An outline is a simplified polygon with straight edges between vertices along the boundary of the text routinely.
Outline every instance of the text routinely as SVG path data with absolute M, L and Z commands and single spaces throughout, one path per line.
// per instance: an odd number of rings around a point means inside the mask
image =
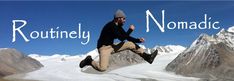
M 82 41 L 81 44 L 85 45 L 89 42 L 90 38 L 90 32 L 88 31 L 81 31 L 81 24 L 80 22 L 77 30 L 78 31 L 61 31 L 60 32 L 59 27 L 53 28 L 48 29 L 50 30 L 44 31 L 31 31 L 29 35 L 30 39 L 26 37 L 21 28 L 23 28 L 27 23 L 27 21 L 25 20 L 12 20 L 13 26 L 12 25 L 13 29 L 13 37 L 12 42 L 15 42 L 16 40 L 16 32 L 17 32 L 22 36 L 25 41 L 25 42 L 29 42 L 32 39 L 62 39 L 64 38 L 69 39 L 67 38 L 72 39 L 77 39 L 75 38 L 84 39 L 87 41 Z M 17 27 L 16 26 L 17 23 L 24 23 L 21 26 Z

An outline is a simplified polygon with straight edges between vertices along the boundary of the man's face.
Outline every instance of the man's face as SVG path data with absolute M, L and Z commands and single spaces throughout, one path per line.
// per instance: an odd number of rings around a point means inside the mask
M 118 18 L 118 25 L 123 26 L 123 25 L 125 22 L 126 21 L 125 18 L 121 17 L 122 18 Z

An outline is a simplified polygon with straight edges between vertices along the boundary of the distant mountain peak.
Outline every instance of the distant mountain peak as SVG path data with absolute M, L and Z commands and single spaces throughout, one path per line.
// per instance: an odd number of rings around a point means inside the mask
M 220 81 L 234 80 L 233 76 L 234 72 L 234 69 L 230 69 L 230 68 L 234 68 L 233 66 L 234 60 L 234 33 L 221 29 L 221 31 L 215 35 L 210 36 L 206 34 L 202 34 L 192 43 L 190 47 L 178 55 L 172 62 L 167 65 L 166 70 L 169 71 L 173 71 L 177 73 L 178 74 L 180 74 L 188 76 L 192 76 L 202 78 L 214 79 L 214 77 Z
M 214 36 L 210 36 L 204 33 L 203 33 L 191 44 L 190 48 L 197 47 L 195 46 L 203 45 L 211 43 L 217 43 L 216 39 L 214 38 L 212 37 Z
M 148 53 L 151 53 L 155 51 L 157 49 L 160 55 L 161 54 L 174 53 L 176 53 L 184 51 L 186 48 L 186 47 L 179 45 L 169 45 L 161 46 L 157 45 L 152 48 L 150 48 L 146 49 L 147 54 Z
M 234 33 L 234 26 L 231 27 L 226 31 Z

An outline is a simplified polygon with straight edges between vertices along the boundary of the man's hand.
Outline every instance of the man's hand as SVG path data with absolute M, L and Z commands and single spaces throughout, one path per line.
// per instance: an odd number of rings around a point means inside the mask
M 142 43 L 145 42 L 145 39 L 143 38 L 139 38 Z
M 136 29 L 135 28 L 135 26 L 134 25 L 130 25 L 129 29 L 130 28 L 132 30 Z

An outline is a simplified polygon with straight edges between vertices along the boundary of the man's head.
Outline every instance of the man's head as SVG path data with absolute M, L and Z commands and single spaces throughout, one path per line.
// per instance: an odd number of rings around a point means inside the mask
M 117 24 L 118 23 L 119 26 L 122 26 L 125 22 L 126 15 L 125 14 L 122 10 L 118 9 L 114 15 L 114 20 Z

